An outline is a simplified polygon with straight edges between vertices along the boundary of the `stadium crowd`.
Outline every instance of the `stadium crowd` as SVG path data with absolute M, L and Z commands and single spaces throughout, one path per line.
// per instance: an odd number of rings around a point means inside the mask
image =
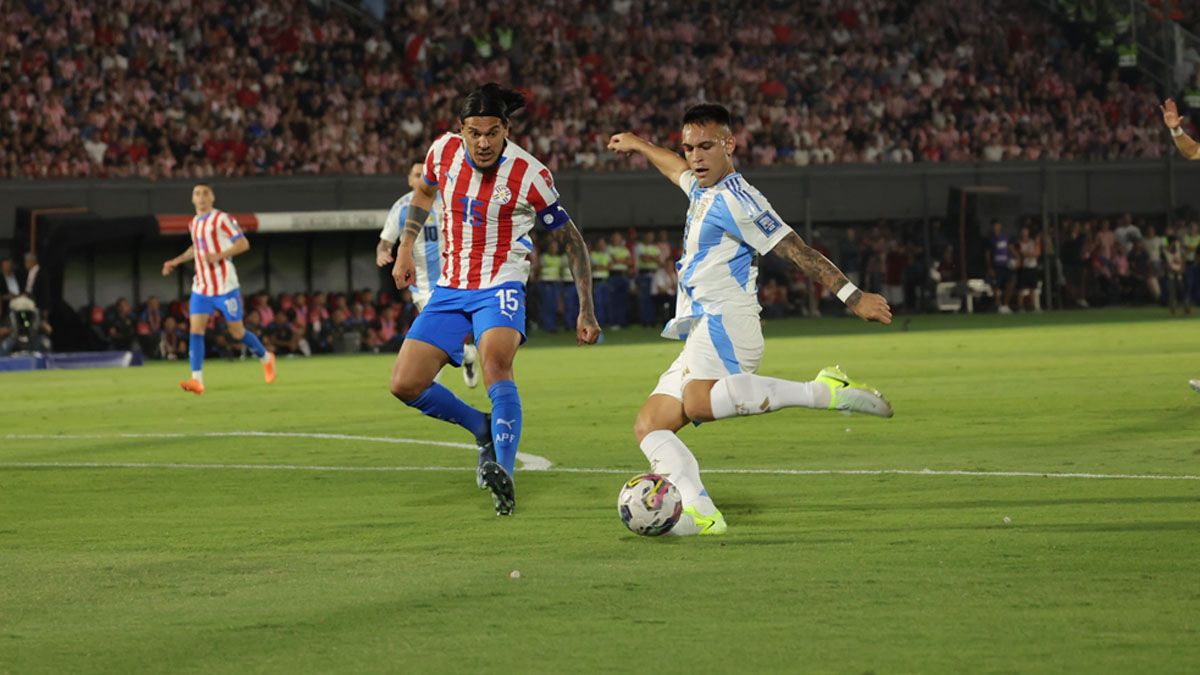
M 381 25 L 309 2 L 266 0 L 253 3 L 171 0 L 22 0 L 0 5 L 0 177 L 155 177 L 401 173 L 435 136 L 453 126 L 460 92 L 488 79 L 512 83 L 530 94 L 527 120 L 518 122 L 515 136 L 553 169 L 628 169 L 628 163 L 603 150 L 609 132 L 631 128 L 671 146 L 677 142 L 677 121 L 684 106 L 703 99 L 721 100 L 734 110 L 741 166 L 1059 158 L 1099 159 L 1159 156 L 1165 150 L 1152 88 L 1111 58 L 1097 58 L 1095 40 L 1033 3 L 998 0 L 817 0 L 801 3 L 760 0 L 732 3 L 652 2 L 648 0 L 540 0 L 536 11 L 483 10 L 462 0 L 394 1 Z
M 1174 313 L 1190 314 L 1192 304 L 1200 303 L 1200 220 L 1183 220 L 1173 227 L 1127 214 L 1107 217 L 1063 217 L 1056 237 L 1045 236 L 1031 220 L 1007 226 L 997 223 L 978 251 L 984 288 L 977 306 L 980 311 L 1040 311 L 1046 280 L 1055 307 L 1160 304 Z M 409 291 L 377 291 L 245 294 L 245 326 L 279 355 L 397 351 L 418 312 Z M 898 312 L 958 311 L 963 301 L 950 290 L 961 277 L 961 257 L 939 224 L 932 224 L 928 257 L 921 222 L 882 222 L 864 227 L 816 229 L 810 243 L 837 264 L 857 286 L 884 295 Z M 678 280 L 675 265 L 681 254 L 678 239 L 667 231 L 630 231 L 591 238 L 594 297 L 599 322 L 610 331 L 633 325 L 659 327 L 674 314 Z M 127 298 L 79 309 L 90 350 L 137 350 L 149 358 L 184 359 L 187 355 L 187 298 L 165 301 L 152 296 L 136 307 Z M 549 333 L 574 330 L 579 303 L 567 259 L 552 243 L 545 242 L 533 253 L 527 312 L 530 329 Z M 769 254 L 759 259 L 759 295 L 763 320 L 842 313 L 846 308 L 825 289 L 813 284 L 787 262 Z M 45 311 L 29 313 L 20 302 L 29 274 L 0 259 L 0 356 L 15 351 L 48 351 L 54 335 Z M 223 316 L 212 315 L 205 340 L 211 356 L 239 357 L 244 345 L 230 337 Z M 23 321 L 27 338 L 21 346 L 14 341 Z

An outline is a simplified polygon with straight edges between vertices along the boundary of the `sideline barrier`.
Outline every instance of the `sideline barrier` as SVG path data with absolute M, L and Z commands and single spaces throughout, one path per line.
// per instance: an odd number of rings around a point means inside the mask
M 141 353 L 126 351 L 107 351 L 105 352 L 71 352 L 0 357 L 0 372 L 9 372 L 62 369 L 120 368 L 143 365 L 143 357 Z

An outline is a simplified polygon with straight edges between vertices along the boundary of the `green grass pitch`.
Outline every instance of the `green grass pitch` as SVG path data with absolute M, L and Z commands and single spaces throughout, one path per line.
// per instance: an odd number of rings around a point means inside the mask
M 136 369 L 0 374 L 0 672 L 610 672 L 649 668 L 657 672 L 1187 672 L 1200 663 L 1200 480 L 983 475 L 710 473 L 705 482 L 730 523 L 728 537 L 639 539 L 622 528 L 614 507 L 620 484 L 646 465 L 630 434 L 634 413 L 680 345 L 632 329 L 608 335 L 607 344 L 585 349 L 535 334 L 516 364 L 526 414 L 522 448 L 562 467 L 615 472 L 518 471 L 518 514 L 501 520 L 473 482 L 473 451 L 459 446 L 316 437 L 203 437 L 207 431 L 295 432 L 466 443 L 465 433 L 406 409 L 386 393 L 392 355 L 280 360 L 278 383 L 267 388 L 255 363 L 209 362 L 203 398 L 176 390 L 187 364 L 153 364 Z M 796 409 L 681 431 L 705 469 L 963 471 L 1200 476 L 1200 399 L 1186 384 L 1200 373 L 1200 328 L 1149 310 L 1001 317 L 918 317 L 887 328 L 843 320 L 771 323 L 762 374 L 806 379 L 833 363 L 886 392 L 898 412 L 892 421 Z M 450 371 L 445 382 L 482 407 L 487 399 Z

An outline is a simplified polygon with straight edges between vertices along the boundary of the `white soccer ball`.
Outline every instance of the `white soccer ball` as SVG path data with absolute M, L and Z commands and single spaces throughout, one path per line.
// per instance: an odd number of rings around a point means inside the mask
M 676 487 L 666 478 L 660 475 L 648 473 L 635 476 L 624 484 L 618 497 L 617 508 L 622 521 L 628 529 L 637 534 L 645 536 L 659 536 L 668 532 L 680 519 L 683 508 L 682 500 Z

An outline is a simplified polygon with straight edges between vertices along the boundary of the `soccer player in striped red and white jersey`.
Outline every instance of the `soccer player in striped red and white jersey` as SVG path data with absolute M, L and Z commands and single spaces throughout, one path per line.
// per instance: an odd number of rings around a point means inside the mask
M 525 337 L 525 288 L 529 273 L 530 233 L 540 223 L 562 247 L 570 260 L 581 308 L 576 324 L 578 344 L 595 344 L 600 334 L 592 303 L 590 257 L 582 235 L 561 205 L 548 168 L 508 138 L 510 114 L 524 106 L 523 95 L 490 82 L 467 96 L 460 111 L 461 133 L 443 135 L 435 141 L 426 156 L 423 183 L 413 194 L 392 273 L 398 289 L 410 285 L 414 269 L 413 244 L 437 193 L 441 193 L 442 272 L 431 299 L 411 327 L 393 369 L 390 386 L 391 394 L 427 415 L 462 426 L 475 435 L 480 448 L 479 482 L 491 491 L 497 515 L 510 515 L 516 505 L 512 476 L 521 429 L 521 404 L 513 374 L 513 360 Z M 473 330 L 492 407 L 490 416 L 471 407 L 433 379 L 445 363 L 461 364 L 463 352 L 462 335 Z
M 185 252 L 165 262 L 162 269 L 163 276 L 170 275 L 177 266 L 191 260 L 196 267 L 189 307 L 190 321 L 189 354 L 192 372 L 191 378 L 180 383 L 183 390 L 199 395 L 205 391 L 202 370 L 205 348 L 204 334 L 212 311 L 219 311 L 225 316 L 231 336 L 245 344 L 263 363 L 265 381 L 269 384 L 275 380 L 275 355 L 267 351 L 256 335 L 245 330 L 243 321 L 244 307 L 240 293 L 237 274 L 231 259 L 249 249 L 249 244 L 237 223 L 229 214 L 214 208 L 215 195 L 211 185 L 201 183 L 193 187 L 192 200 L 196 213 L 189 226 L 192 244 Z

